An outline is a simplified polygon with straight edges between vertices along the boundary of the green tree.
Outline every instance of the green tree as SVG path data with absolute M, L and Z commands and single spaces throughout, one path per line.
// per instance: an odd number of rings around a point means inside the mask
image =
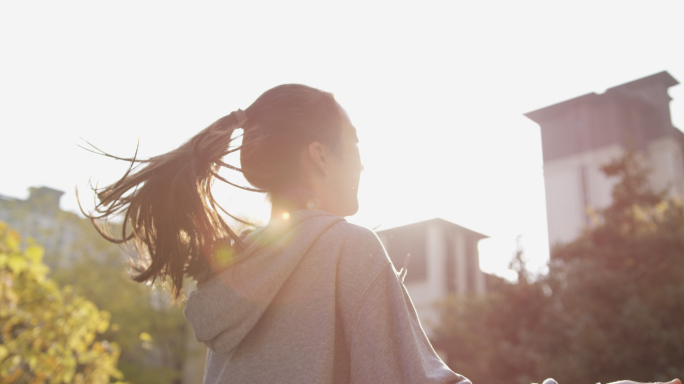
M 525 383 L 553 376 L 560 382 L 579 383 L 607 382 L 624 378 L 645 381 L 660 381 L 684 375 L 684 310 L 681 304 L 684 300 L 684 208 L 678 199 L 670 198 L 663 192 L 655 192 L 647 185 L 648 173 L 635 152 L 629 151 L 625 156 L 605 166 L 603 170 L 607 176 L 618 178 L 611 205 L 596 212 L 596 222 L 573 242 L 553 248 L 548 274 L 532 282 L 522 279 L 517 283 L 506 283 L 483 297 L 457 298 L 444 305 L 442 326 L 437 335 L 438 344 L 448 353 L 451 366 L 477 382 L 500 383 Z
M 43 249 L 34 243 L 22 250 L 20 235 L 0 222 L 0 331 L 0 375 L 5 383 L 109 383 L 111 378 L 119 379 L 123 376 L 116 368 L 119 351 L 119 346 L 100 337 L 109 329 L 109 312 L 99 310 L 95 304 L 74 293 L 70 287 L 61 288 L 47 276 L 49 269 L 42 263 Z
M 161 286 L 152 287 L 134 282 L 127 275 L 127 251 L 103 239 L 96 231 L 90 222 L 73 213 L 60 210 L 56 199 L 52 196 L 33 193 L 28 200 L 0 201 L 0 216 L 5 217 L 11 225 L 41 242 L 47 251 L 43 262 L 52 269 L 48 277 L 61 286 L 69 285 L 74 293 L 87 299 L 100 308 L 111 314 L 111 326 L 104 335 L 106 339 L 117 344 L 120 348 L 118 367 L 127 381 L 133 384 L 158 384 L 179 383 L 182 377 L 182 370 L 190 352 L 197 343 L 193 341 L 180 307 L 172 304 Z
M 112 327 L 106 336 L 120 344 L 122 352 L 119 361 L 119 368 L 130 383 L 161 384 L 180 383 L 184 364 L 188 356 L 188 343 L 195 343 L 191 339 L 187 323 L 180 307 L 171 303 L 169 293 L 159 285 L 153 287 L 135 282 L 127 275 L 124 257 L 118 247 L 106 244 L 110 250 L 101 253 L 96 257 L 87 256 L 76 262 L 69 269 L 62 269 L 53 273 L 54 280 L 73 285 L 75 291 L 85 295 L 100 307 L 105 309 L 111 313 Z

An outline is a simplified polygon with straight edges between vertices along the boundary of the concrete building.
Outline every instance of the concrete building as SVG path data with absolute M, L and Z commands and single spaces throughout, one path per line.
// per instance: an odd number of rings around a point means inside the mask
M 589 212 L 609 205 L 611 201 L 611 191 L 616 180 L 606 178 L 599 168 L 623 154 L 627 147 L 631 146 L 643 153 L 648 166 L 652 171 L 649 182 L 655 190 L 668 189 L 673 195 L 684 196 L 684 134 L 671 124 L 668 88 L 679 84 L 668 72 L 661 72 L 631 82 L 610 88 L 601 94 L 591 93 L 525 114 L 529 118 L 541 126 L 549 241 L 550 245 L 575 239 L 590 222 Z
M 485 275 L 480 269 L 477 243 L 486 236 L 442 219 L 437 218 L 377 232 L 397 271 L 406 266 L 407 272 L 404 283 L 412 299 L 426 332 L 430 335 L 432 326 L 439 322 L 439 313 L 433 304 L 451 294 L 482 293 L 486 291 Z
M 90 223 L 86 222 L 75 214 L 60 209 L 60 200 L 64 192 L 47 187 L 30 187 L 28 199 L 24 200 L 0 195 L 0 220 L 8 224 L 20 233 L 24 239 L 31 238 L 45 248 L 49 255 L 54 256 L 59 255 L 59 258 L 49 258 L 45 260 L 52 269 L 68 267 L 85 253 L 96 251 L 93 247 L 83 242 L 84 234 L 88 230 L 92 231 Z

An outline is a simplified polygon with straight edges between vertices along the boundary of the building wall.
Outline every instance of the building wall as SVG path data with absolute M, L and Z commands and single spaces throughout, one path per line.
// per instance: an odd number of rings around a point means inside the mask
M 612 199 L 612 188 L 618 180 L 606 178 L 600 168 L 624 153 L 624 148 L 631 147 L 642 153 L 651 171 L 649 183 L 654 190 L 668 190 L 676 196 L 684 196 L 684 159 L 683 154 L 684 134 L 672 125 L 670 113 L 668 88 L 679 84 L 668 72 L 662 72 L 611 88 L 601 94 L 591 93 L 525 114 L 541 126 L 549 240 L 549 245 L 572 241 L 592 222 L 591 212 L 609 205 Z
M 548 162 L 544 166 L 544 170 L 549 241 L 550 245 L 568 242 L 580 235 L 583 229 L 592 224 L 591 213 L 608 206 L 612 200 L 612 190 L 618 179 L 608 178 L 601 172 L 601 167 L 624 154 L 624 148 L 617 144 L 598 149 L 584 152 Z M 643 152 L 645 165 L 650 169 L 649 185 L 655 190 L 668 190 L 674 196 L 684 197 L 684 158 L 681 145 L 675 137 L 667 136 L 648 142 Z
M 684 197 L 684 157 L 683 148 L 680 141 L 673 137 L 662 137 L 649 143 L 648 151 L 649 155 L 648 164 L 651 170 L 650 181 L 653 188 L 657 190 L 668 190 L 672 196 Z
M 450 294 L 484 293 L 486 289 L 484 273 L 480 271 L 477 243 L 484 236 L 463 228 L 457 228 L 454 224 L 441 220 L 431 220 L 424 222 L 379 232 L 379 236 L 397 270 L 401 270 L 405 263 L 407 254 L 411 254 L 408 264 L 408 269 L 404 284 L 412 300 L 426 333 L 430 336 L 434 327 L 439 323 L 439 311 L 436 307 L 436 303 L 444 299 Z
M 619 145 L 612 145 L 598 150 L 585 152 L 549 162 L 544 165 L 544 172 L 546 195 L 546 202 L 549 238 L 549 242 L 552 246 L 557 243 L 570 241 L 578 236 L 585 227 L 590 224 L 591 216 L 590 212 L 608 205 L 611 199 L 611 192 L 615 181 L 605 178 L 600 169 L 602 165 L 619 156 L 623 150 Z
M 19 232 L 25 240 L 31 238 L 44 247 L 50 256 L 60 256 L 46 259 L 45 262 L 52 268 L 67 268 L 86 254 L 94 254 L 98 251 L 93 245 L 84 240 L 86 231 L 92 231 L 91 224 L 73 213 L 60 210 L 59 203 L 63 192 L 45 187 L 36 188 L 32 186 L 28 200 L 22 200 L 0 196 L 0 221 L 8 223 L 11 227 Z

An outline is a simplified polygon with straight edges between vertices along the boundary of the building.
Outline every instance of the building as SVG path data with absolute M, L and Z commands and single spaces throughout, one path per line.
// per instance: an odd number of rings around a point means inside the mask
M 652 188 L 658 190 L 669 189 L 672 194 L 684 197 L 684 134 L 672 125 L 671 121 L 668 89 L 679 82 L 665 71 L 608 89 L 602 94 L 592 93 L 524 114 L 541 126 L 549 241 L 551 245 L 574 240 L 590 222 L 590 211 L 608 206 L 611 202 L 611 190 L 617 180 L 606 178 L 600 169 L 604 165 L 623 154 L 626 148 L 632 147 L 643 153 L 649 167 L 652 171 L 649 182 Z
M 0 220 L 8 224 L 25 238 L 31 238 L 46 249 L 50 256 L 60 256 L 44 260 L 52 269 L 70 266 L 73 262 L 88 252 L 93 252 L 97 249 L 83 241 L 85 231 L 92 231 L 91 224 L 80 218 L 75 214 L 60 209 L 60 200 L 64 192 L 47 187 L 30 187 L 28 199 L 24 200 L 0 195 Z
M 404 283 L 410 295 L 426 331 L 430 335 L 431 326 L 437 324 L 439 316 L 435 303 L 450 294 L 484 293 L 486 289 L 485 274 L 480 270 L 479 263 L 478 242 L 486 236 L 442 219 L 437 218 L 381 231 L 377 233 L 397 270 L 407 267 Z

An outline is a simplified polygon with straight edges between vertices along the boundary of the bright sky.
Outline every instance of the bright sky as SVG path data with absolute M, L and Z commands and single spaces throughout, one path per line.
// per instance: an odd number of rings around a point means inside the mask
M 522 114 L 593 91 L 598 91 L 665 70 L 680 81 L 684 81 L 684 1 L 492 1 L 451 1 L 398 2 L 346 1 L 338 5 L 317 1 L 165 2 L 139 1 L 110 2 L 72 1 L 0 2 L 0 131 L 2 140 L 0 194 L 26 198 L 28 187 L 44 185 L 67 191 L 62 201 L 63 209 L 76 210 L 74 186 L 85 192 L 89 177 L 103 185 L 120 177 L 125 167 L 77 148 L 84 138 L 112 154 L 131 156 L 139 139 L 142 156 L 156 155 L 176 147 L 216 119 L 238 108 L 246 108 L 262 92 L 280 83 L 302 83 L 333 92 L 357 128 L 365 167 L 360 190 L 361 211 L 349 220 L 364 226 L 387 228 L 439 216 L 492 237 L 480 243 L 481 265 L 486 272 L 503 273 L 518 235 L 536 266 L 548 259 L 540 129 Z M 227 207 L 248 212 L 262 197 L 247 197 L 222 188 Z M 681 86 L 671 88 L 673 123 L 684 129 L 684 92 Z

